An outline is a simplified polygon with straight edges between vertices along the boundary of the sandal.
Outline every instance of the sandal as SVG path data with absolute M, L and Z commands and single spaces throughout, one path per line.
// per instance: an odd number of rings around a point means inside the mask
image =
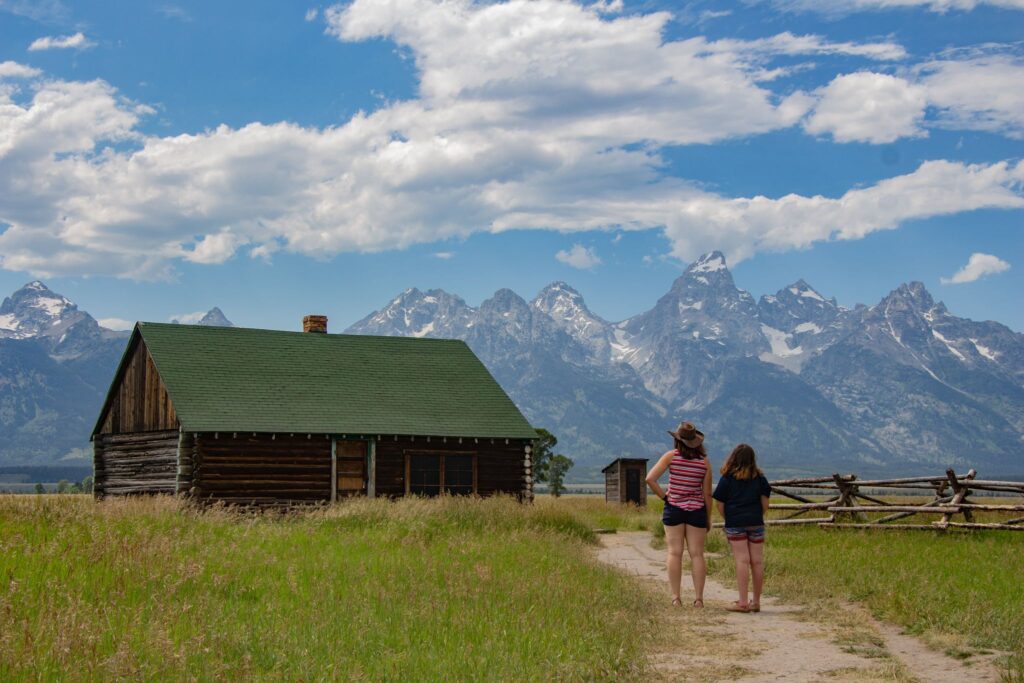
M 681 603 L 681 598 L 677 596 L 673 598 L 671 603 L 672 607 L 681 606 L 682 602 Z
M 749 606 L 749 611 L 754 613 L 758 613 L 761 611 L 760 604 L 758 603 L 750 603 Z
M 749 605 L 742 605 L 737 601 L 736 601 L 729 605 L 725 608 L 727 611 L 741 613 L 747 613 L 751 611 Z
M 702 599 L 695 599 L 693 602 L 693 607 L 696 608 L 700 609 L 704 608 L 704 603 Z

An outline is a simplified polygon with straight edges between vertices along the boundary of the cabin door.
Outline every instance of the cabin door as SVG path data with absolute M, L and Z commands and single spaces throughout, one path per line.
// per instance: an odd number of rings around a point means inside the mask
M 335 478 L 336 493 L 338 498 L 359 495 L 365 495 L 367 490 L 367 449 L 368 443 L 364 441 L 354 441 L 336 440 L 336 455 Z
M 640 504 L 641 502 L 640 473 L 638 469 L 626 469 L 626 502 L 630 502 Z

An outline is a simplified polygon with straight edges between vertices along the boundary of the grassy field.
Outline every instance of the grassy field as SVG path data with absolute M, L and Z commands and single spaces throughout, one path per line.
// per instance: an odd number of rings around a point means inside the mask
M 0 680 L 96 680 L 117 678 L 175 680 L 306 680 L 387 678 L 561 680 L 639 680 L 650 676 L 644 665 L 645 647 L 655 639 L 661 604 L 628 577 L 596 564 L 590 557 L 596 529 L 660 529 L 657 501 L 648 509 L 606 505 L 599 497 L 541 498 L 531 507 L 509 500 L 353 501 L 315 512 L 289 515 L 244 515 L 215 510 L 197 512 L 166 498 L 94 502 L 86 496 L 0 496 Z M 979 649 L 1024 652 L 1024 534 L 1001 532 L 965 533 L 826 531 L 815 528 L 772 528 L 767 551 L 767 591 L 829 612 L 852 600 L 956 656 Z M 733 566 L 720 530 L 709 536 L 708 550 L 727 554 L 711 562 L 712 572 L 729 581 Z M 1007 680 L 1024 680 L 1024 661 L 1019 656 L 1008 664 Z
M 97 504 L 85 496 L 0 496 L 0 680 L 89 680 L 123 678 L 155 680 L 302 680 L 359 679 L 626 680 L 644 678 L 643 646 L 651 627 L 649 597 L 626 576 L 596 564 L 590 557 L 591 529 L 561 505 L 522 506 L 510 500 L 356 501 L 319 512 L 288 516 L 244 516 L 215 511 L 197 513 L 166 499 L 117 500 Z

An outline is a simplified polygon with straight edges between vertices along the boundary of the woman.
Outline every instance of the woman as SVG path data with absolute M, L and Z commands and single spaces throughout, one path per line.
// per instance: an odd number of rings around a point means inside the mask
M 674 449 L 666 452 L 649 472 L 646 481 L 651 490 L 665 502 L 663 521 L 668 552 L 668 577 L 673 606 L 681 604 L 682 552 L 686 546 L 691 560 L 691 571 L 695 594 L 694 607 L 702 608 L 706 569 L 704 551 L 706 535 L 711 527 L 711 471 L 703 443 L 704 435 L 691 422 L 682 422 L 675 432 L 667 432 L 674 438 Z M 666 493 L 657 481 L 667 469 L 669 473 L 669 485 Z

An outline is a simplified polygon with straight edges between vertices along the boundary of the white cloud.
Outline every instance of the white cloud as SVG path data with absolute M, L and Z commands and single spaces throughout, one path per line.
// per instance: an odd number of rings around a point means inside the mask
M 1021 164 L 964 165 L 929 161 L 914 172 L 838 198 L 787 196 L 775 199 L 722 197 L 665 174 L 661 148 L 746 136 L 790 126 L 801 120 L 816 100 L 804 93 L 780 94 L 766 87 L 765 63 L 772 55 L 830 53 L 886 60 L 897 53 L 888 42 L 861 52 L 857 45 L 788 34 L 756 41 L 664 40 L 665 13 L 607 16 L 596 9 L 553 0 L 477 4 L 436 0 L 358 1 L 326 11 L 329 32 L 344 40 L 391 38 L 414 56 L 420 79 L 418 98 L 384 104 L 339 126 L 320 129 L 287 123 L 222 126 L 198 133 L 164 137 L 139 133 L 139 120 L 152 110 L 127 101 L 105 82 L 37 81 L 30 95 L 12 94 L 0 109 L 0 221 L 10 225 L 0 236 L 0 266 L 41 276 L 99 274 L 140 279 L 170 277 L 177 262 L 221 263 L 239 252 L 267 260 L 280 250 L 324 259 L 341 252 L 373 252 L 516 228 L 563 231 L 663 229 L 680 259 L 726 244 L 733 262 L 759 250 L 801 247 L 822 239 L 853 238 L 915 218 L 985 207 L 1020 208 Z
M 95 46 L 94 42 L 88 40 L 82 32 L 78 32 L 72 35 L 55 37 L 56 36 L 49 36 L 41 37 L 33 41 L 28 48 L 29 51 L 38 51 L 56 49 L 73 49 L 84 50 Z
M 816 54 L 854 56 L 883 61 L 903 59 L 907 54 L 905 48 L 898 44 L 889 42 L 877 43 L 831 42 L 817 35 L 795 35 L 787 31 L 770 37 L 750 40 L 722 39 L 709 43 L 709 51 L 744 54 L 787 55 L 812 55 Z
M 577 269 L 590 269 L 603 263 L 593 248 L 583 246 L 583 245 L 576 243 L 568 250 L 561 250 L 556 253 L 555 258 L 559 261 Z
M 894 76 L 869 72 L 861 72 L 838 76 L 816 93 L 820 99 L 813 112 L 804 123 L 804 129 L 813 134 L 829 133 L 838 142 L 864 141 L 877 144 L 890 142 L 903 137 L 920 137 L 927 134 L 922 128 L 927 100 L 925 89 Z
M 135 322 L 115 317 L 98 319 L 97 321 L 101 327 L 113 330 L 128 330 L 133 329 Z
M 156 11 L 168 18 L 177 20 L 186 23 L 190 23 L 194 20 L 191 14 L 184 8 L 180 6 L 172 4 L 166 4 L 157 8 Z
M 920 8 L 939 13 L 954 11 L 970 11 L 980 6 L 988 6 L 1009 9 L 1024 9 L 1024 0 L 774 0 L 773 4 L 782 9 L 794 11 L 817 11 L 825 14 L 838 15 L 862 11 L 875 11 L 897 9 Z
M 441 252 L 436 252 L 431 255 L 434 257 L 443 260 L 449 260 L 455 257 L 455 253 L 450 251 L 439 251 Z
M 973 282 L 984 276 L 1000 273 L 1010 269 L 1010 264 L 993 255 L 981 253 L 973 253 L 970 257 L 967 264 L 962 267 L 950 278 L 940 278 L 941 284 L 959 284 Z
M 41 70 L 12 61 L 8 60 L 0 63 L 0 79 L 7 78 L 31 78 L 41 75 Z
M 1016 139 L 1024 139 L 1024 61 L 1019 56 L 995 53 L 974 55 L 967 59 L 951 59 L 931 61 L 917 67 L 915 71 L 927 93 L 930 104 L 939 109 L 937 125 L 951 128 L 980 130 L 1003 134 Z
M 197 312 L 178 314 L 170 317 L 169 321 L 173 323 L 184 324 L 196 324 L 207 315 L 208 311 L 197 311 Z
M 320 11 L 316 8 L 309 8 L 305 13 L 304 18 L 306 22 L 312 22 L 316 20 Z

